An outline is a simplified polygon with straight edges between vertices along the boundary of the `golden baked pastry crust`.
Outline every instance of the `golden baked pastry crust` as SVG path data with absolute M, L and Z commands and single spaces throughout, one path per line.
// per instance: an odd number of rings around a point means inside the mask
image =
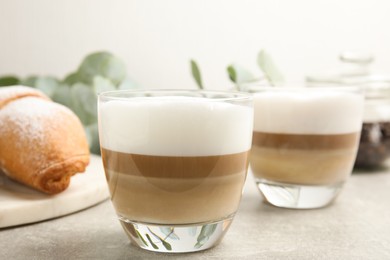
M 49 100 L 49 98 L 44 94 L 40 91 L 29 87 L 21 86 L 15 86 L 11 87 L 1 87 L 0 90 L 0 109 L 11 101 L 21 98 L 29 96 L 33 96 L 43 98 L 41 99 Z
M 49 194 L 56 194 L 66 189 L 69 185 L 71 176 L 84 171 L 89 162 L 89 149 L 84 130 L 79 119 L 71 110 L 59 104 L 52 102 L 41 92 L 30 88 L 19 87 L 0 88 L 0 168 L 7 176 L 29 186 Z

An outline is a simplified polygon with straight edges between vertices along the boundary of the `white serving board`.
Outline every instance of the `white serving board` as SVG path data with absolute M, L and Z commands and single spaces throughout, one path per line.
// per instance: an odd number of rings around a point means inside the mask
M 0 174 L 0 228 L 36 222 L 66 215 L 86 208 L 96 204 L 108 198 L 109 194 L 104 173 L 101 157 L 95 155 L 91 155 L 90 163 L 85 172 L 81 174 L 77 174 L 71 178 L 71 182 L 68 188 L 60 194 L 54 195 L 47 195 L 22 185 Z

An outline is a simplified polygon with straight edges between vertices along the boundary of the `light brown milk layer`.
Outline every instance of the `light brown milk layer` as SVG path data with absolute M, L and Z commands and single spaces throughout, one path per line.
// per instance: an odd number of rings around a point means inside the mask
M 218 220 L 236 212 L 241 196 L 243 185 L 245 181 L 248 162 L 248 152 L 227 155 L 186 157 L 172 156 L 154 156 L 123 153 L 102 149 L 102 154 L 104 166 L 113 204 L 118 214 L 129 220 L 143 222 L 161 224 L 190 224 Z
M 350 174 L 355 160 L 360 133 L 355 133 L 331 135 L 318 135 L 276 134 L 270 133 L 254 132 L 251 152 L 250 157 L 250 163 L 254 176 L 259 179 L 265 179 L 271 181 L 294 184 L 313 185 L 326 185 L 341 182 L 346 180 Z

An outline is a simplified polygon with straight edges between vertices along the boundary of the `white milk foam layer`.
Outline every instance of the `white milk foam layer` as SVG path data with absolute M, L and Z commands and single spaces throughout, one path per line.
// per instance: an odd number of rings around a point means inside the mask
M 340 134 L 356 132 L 361 130 L 364 105 L 364 97 L 359 94 L 343 92 L 333 92 L 327 91 L 321 92 L 307 91 L 303 92 L 291 90 L 292 91 L 274 92 L 260 92 L 255 94 L 254 99 L 255 116 L 254 131 L 271 133 L 292 134 Z
M 236 105 L 197 98 L 170 98 L 135 98 L 130 101 L 114 100 L 99 104 L 99 128 L 100 140 L 103 148 L 119 152 L 149 155 L 172 156 L 201 156 L 231 154 L 250 150 L 253 125 L 253 109 L 246 106 Z

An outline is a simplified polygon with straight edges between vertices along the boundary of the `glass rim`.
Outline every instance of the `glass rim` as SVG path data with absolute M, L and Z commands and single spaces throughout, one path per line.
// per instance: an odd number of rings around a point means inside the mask
M 250 93 L 255 94 L 260 92 L 269 91 L 276 91 L 280 92 L 285 91 L 297 92 L 302 91 L 308 92 L 325 91 L 323 92 L 332 91 L 340 92 L 359 93 L 364 93 L 364 90 L 356 86 L 312 86 L 308 87 L 308 86 L 293 87 L 287 86 L 248 86 L 247 88 L 243 89 L 243 91 L 247 91 Z
M 197 97 L 203 99 L 211 101 L 229 101 L 250 100 L 253 96 L 251 93 L 238 91 L 220 90 L 186 89 L 138 89 L 136 90 L 116 90 L 104 91 L 98 94 L 99 101 L 104 100 L 106 101 L 111 100 L 130 100 L 137 97 L 140 98 L 151 99 L 159 97 L 189 97 L 183 94 L 193 94 L 193 97 Z M 157 96 L 135 96 L 138 94 L 162 94 Z M 194 95 L 201 95 L 203 94 L 216 95 L 215 97 L 199 96 Z

